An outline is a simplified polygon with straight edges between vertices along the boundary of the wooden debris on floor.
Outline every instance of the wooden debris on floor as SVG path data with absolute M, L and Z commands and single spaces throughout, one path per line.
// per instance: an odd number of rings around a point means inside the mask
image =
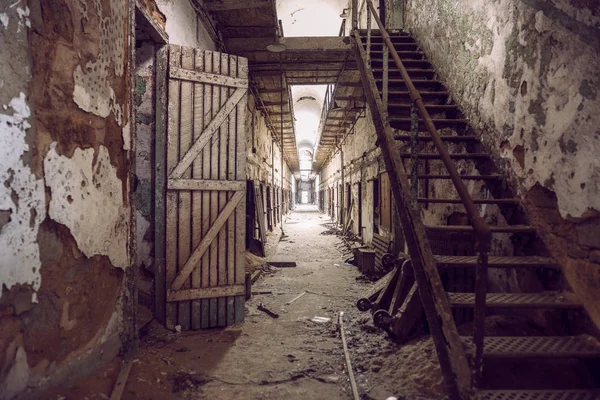
M 364 296 L 357 301 L 357 308 L 362 312 L 371 311 L 374 325 L 385 330 L 397 341 L 405 341 L 421 328 L 419 324 L 422 318 L 422 307 L 410 260 L 400 258 L 393 269 L 375 283 Z

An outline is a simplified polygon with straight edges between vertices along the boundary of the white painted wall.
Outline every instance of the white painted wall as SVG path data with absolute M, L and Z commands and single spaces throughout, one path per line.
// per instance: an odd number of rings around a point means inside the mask
M 166 17 L 166 31 L 169 37 L 169 43 L 209 50 L 216 50 L 215 44 L 198 18 L 194 8 L 189 0 L 157 0 L 156 2 L 159 9 Z

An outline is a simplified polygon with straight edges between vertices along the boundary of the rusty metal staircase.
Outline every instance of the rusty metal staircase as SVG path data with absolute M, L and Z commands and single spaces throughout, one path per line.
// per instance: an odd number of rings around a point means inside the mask
M 460 135 L 468 123 L 450 97 L 445 87 L 436 77 L 435 71 L 413 39 L 407 33 L 397 32 L 390 36 L 384 29 L 371 0 L 368 0 L 368 28 L 373 17 L 380 30 L 358 30 L 358 15 L 353 15 L 353 42 L 363 87 L 378 136 L 378 141 L 390 179 L 392 191 L 413 267 L 415 279 L 445 380 L 451 398 L 462 399 L 475 398 L 489 400 L 531 400 L 600 399 L 600 392 L 594 389 L 576 390 L 483 390 L 482 373 L 484 362 L 498 358 L 519 360 L 572 358 L 577 359 L 600 358 L 600 343 L 592 336 L 538 336 L 484 337 L 484 322 L 487 308 L 516 309 L 556 309 L 583 308 L 575 298 L 566 293 L 547 291 L 536 293 L 487 293 L 487 268 L 560 269 L 552 258 L 542 255 L 504 256 L 489 254 L 493 235 L 503 233 L 535 236 L 535 228 L 524 224 L 488 225 L 482 217 L 478 205 L 496 205 L 510 216 L 519 208 L 519 201 L 512 197 L 501 197 L 505 190 L 493 192 L 496 196 L 473 200 L 464 183 L 470 181 L 493 183 L 501 180 L 501 176 L 495 172 L 459 174 L 455 162 L 463 162 L 492 164 L 490 156 L 480 144 L 477 135 Z M 432 232 L 444 233 L 473 232 L 477 256 L 449 256 L 433 254 L 428 235 Z M 446 204 L 463 205 L 468 216 L 468 224 L 427 226 L 421 221 L 422 208 L 431 204 Z M 470 293 L 446 293 L 439 273 L 446 268 L 471 268 L 476 270 L 475 292 Z M 458 197 L 431 198 L 420 189 L 419 181 L 451 180 Z M 474 310 L 473 337 L 461 337 L 452 316 L 451 308 L 469 308 Z M 430 173 L 416 167 L 420 161 L 442 160 L 446 173 Z M 435 128 L 452 128 L 441 136 Z M 408 173 L 404 161 L 411 161 L 412 171 Z M 448 146 L 461 152 L 448 153 Z

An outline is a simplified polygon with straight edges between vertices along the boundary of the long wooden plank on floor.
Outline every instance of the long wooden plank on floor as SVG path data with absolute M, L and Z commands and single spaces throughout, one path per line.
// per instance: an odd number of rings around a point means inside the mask
M 192 248 L 195 248 L 200 242 L 203 236 L 202 227 L 202 192 L 208 185 L 204 186 L 189 187 L 192 191 Z M 193 86 L 193 137 L 196 141 L 204 129 L 204 83 L 195 83 Z M 201 299 L 192 300 L 191 319 L 191 328 L 197 330 L 201 328 Z M 202 177 L 202 172 L 204 152 L 200 152 L 197 158 L 192 162 L 192 178 L 191 182 L 203 183 Z M 191 279 L 193 289 L 197 289 L 201 288 L 202 258 L 192 273 Z M 194 70 L 198 72 L 204 72 L 204 62 L 203 51 L 199 49 L 194 49 Z
M 237 106 L 230 114 L 228 120 L 227 143 L 227 162 L 226 177 L 227 181 L 235 181 L 236 144 L 235 139 Z M 231 285 L 235 284 L 235 257 L 236 253 L 235 232 L 235 210 L 232 216 L 228 219 L 227 226 L 226 254 L 227 264 L 227 284 Z M 226 324 L 230 325 L 234 323 L 235 317 L 234 296 L 228 296 L 226 299 Z M 228 57 L 228 77 L 237 78 L 237 57 L 232 55 Z M 228 88 L 226 98 L 229 98 L 234 92 L 233 88 Z M 227 200 L 230 200 L 233 194 L 230 191 L 227 195 Z
M 178 260 L 178 271 L 180 271 L 188 260 L 191 253 L 192 239 L 191 192 L 186 190 L 184 191 L 179 191 L 179 215 L 178 230 L 179 240 L 178 247 L 179 251 Z M 193 83 L 185 81 L 181 82 L 180 97 L 179 150 L 180 157 L 187 152 L 191 145 L 193 137 L 192 126 L 193 117 L 192 108 L 192 99 Z M 182 330 L 189 330 L 191 327 L 191 305 L 190 301 L 182 301 L 178 303 L 178 322 Z M 189 69 L 193 69 L 193 49 L 189 47 L 182 47 L 181 64 L 182 68 Z M 189 289 L 191 286 L 191 279 L 187 277 L 181 289 Z M 191 179 L 191 171 L 189 168 L 183 173 L 182 178 L 187 179 Z
M 220 131 L 218 135 L 215 133 L 211 141 L 211 179 L 217 180 L 220 178 L 219 169 L 219 153 Z M 218 240 L 214 240 L 210 247 L 210 286 L 218 286 L 218 267 L 219 263 L 218 252 Z M 220 88 L 216 86 L 212 86 L 211 116 L 214 118 L 220 105 Z M 218 303 L 215 297 L 210 300 L 210 312 L 209 327 L 216 327 L 218 323 Z M 211 191 L 211 227 L 219 213 L 219 199 L 217 191 Z M 220 73 L 220 53 L 215 52 L 211 52 L 212 62 L 212 71 L 208 72 Z
M 238 181 L 244 181 L 246 176 L 246 124 L 247 96 L 238 103 L 236 114 L 236 124 L 235 139 L 236 143 L 235 166 L 235 179 Z M 235 284 L 241 284 L 245 282 L 245 237 L 248 233 L 243 229 L 246 213 L 246 199 L 243 197 L 236 209 L 236 232 L 235 245 L 236 249 L 235 264 Z M 240 295 L 235 297 L 235 322 L 238 323 L 244 320 L 245 309 L 244 305 L 245 299 L 245 295 Z M 237 76 L 240 78 L 248 78 L 248 59 L 240 57 L 237 60 Z
M 210 227 L 211 221 L 211 191 L 205 190 L 201 194 L 202 206 L 202 237 L 205 237 Z M 210 121 L 212 109 L 211 107 L 212 101 L 212 85 L 203 85 L 203 110 L 202 119 L 205 127 Z M 211 180 L 211 155 L 212 147 L 209 143 L 202 151 L 202 180 Z M 201 260 L 201 288 L 208 288 L 210 285 L 210 250 L 204 254 Z M 210 299 L 201 299 L 201 330 L 210 327 Z M 206 51 L 200 51 L 198 57 L 203 59 L 203 65 L 204 71 L 212 71 L 212 56 L 210 52 Z
M 178 225 L 178 204 L 179 196 L 178 192 L 167 191 L 166 211 L 166 280 L 168 287 L 174 279 L 177 273 L 177 257 L 178 235 L 177 231 Z M 175 167 L 179 160 L 179 141 L 178 137 L 179 125 L 179 112 L 180 82 L 169 79 L 168 88 L 168 116 L 167 159 L 167 177 Z M 177 325 L 177 305 L 174 303 L 167 303 L 166 310 L 166 324 L 167 328 L 172 329 Z M 169 63 L 169 67 L 180 67 L 181 48 L 176 45 L 170 45 Z

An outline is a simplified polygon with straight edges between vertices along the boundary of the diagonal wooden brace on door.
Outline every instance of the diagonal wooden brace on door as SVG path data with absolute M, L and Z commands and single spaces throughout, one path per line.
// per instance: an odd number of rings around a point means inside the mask
M 238 204 L 246 195 L 244 191 L 237 191 L 223 209 L 208 231 L 179 272 L 171 285 L 171 290 L 179 290 L 189 277 L 191 273 L 198 265 L 204 254 L 225 223 L 232 214 Z
M 233 94 L 221 108 L 196 141 L 189 149 L 170 174 L 169 179 L 178 179 L 182 177 L 184 173 L 206 145 L 209 141 L 211 137 L 218 129 L 233 110 L 235 110 L 237 105 L 247 92 L 247 88 L 237 88 Z

